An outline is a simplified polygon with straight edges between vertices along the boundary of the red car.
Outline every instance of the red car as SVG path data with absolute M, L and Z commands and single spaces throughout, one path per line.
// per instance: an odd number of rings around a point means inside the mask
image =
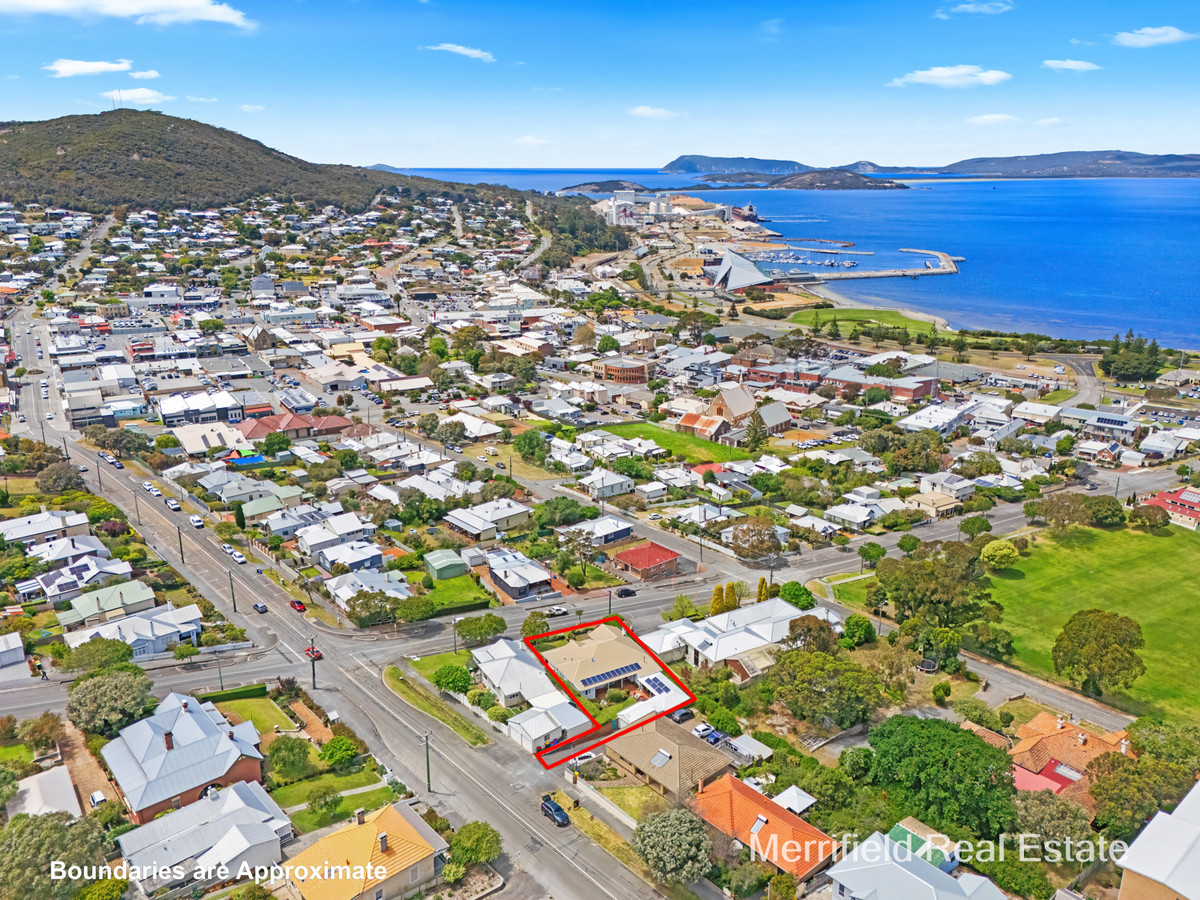
M 295 610 L 301 612 L 305 612 L 306 608 L 305 604 L 298 600 L 294 599 L 290 601 L 290 606 Z
M 323 654 L 318 648 L 312 647 L 305 648 L 305 655 L 314 660 L 319 660 L 323 659 Z

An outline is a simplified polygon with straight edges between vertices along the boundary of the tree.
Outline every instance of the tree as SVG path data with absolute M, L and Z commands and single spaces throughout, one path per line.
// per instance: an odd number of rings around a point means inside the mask
M 428 436 L 433 434 L 437 430 L 440 420 L 437 414 L 432 412 L 421 415 L 417 421 L 417 429 Z
M 471 674 L 465 667 L 454 664 L 445 664 L 438 668 L 433 674 L 431 679 L 433 684 L 441 690 L 458 693 L 465 693 L 470 687 L 473 682 Z
M 934 684 L 932 691 L 932 698 L 938 706 L 945 706 L 951 694 L 952 690 L 951 685 L 949 681 L 941 681 Z
M 811 591 L 798 581 L 787 581 L 780 587 L 779 598 L 802 610 L 813 609 L 816 605 L 816 601 Z
M 867 720 L 874 710 L 883 705 L 883 697 L 880 686 L 874 675 L 854 662 L 836 658 L 826 653 L 791 650 L 780 654 L 768 677 L 775 688 L 775 699 L 785 705 L 795 717 L 817 722 L 827 717 L 843 729 Z
M 220 521 L 214 527 L 214 533 L 222 541 L 228 542 L 236 538 L 239 534 L 240 530 L 234 522 L 224 521 Z
M 768 588 L 766 578 L 760 577 L 757 588 L 756 595 L 756 603 L 761 603 L 768 599 Z
M 868 618 L 861 614 L 856 613 L 850 615 L 844 622 L 844 637 L 849 639 L 855 647 L 874 642 L 876 638 L 875 630 Z
M 671 615 L 672 619 L 682 619 L 689 618 L 696 614 L 696 608 L 690 596 L 684 593 L 676 595 L 672 608 Z
M 571 529 L 563 533 L 561 543 L 564 551 L 574 560 L 579 562 L 584 580 L 586 580 L 586 571 L 587 563 L 595 557 L 596 549 L 592 542 L 591 535 L 582 529 Z
M 108 521 L 126 522 L 126 515 L 121 509 L 110 502 L 99 498 L 93 498 L 86 509 L 89 522 L 94 525 Z
M 0 766 L 0 805 L 5 805 L 15 797 L 19 790 L 17 774 L 12 769 L 5 766 Z
M 983 533 L 990 533 L 992 530 L 992 523 L 984 516 L 979 515 L 975 516 L 962 518 L 959 523 L 959 531 L 968 537 L 972 539 Z
M 708 833 L 702 821 L 686 808 L 678 808 L 650 816 L 640 823 L 634 831 L 630 844 L 658 881 L 664 884 L 689 883 L 704 877 L 709 869 L 709 857 L 712 847 Z
M 263 440 L 261 444 L 261 450 L 266 455 L 274 457 L 291 446 L 291 439 L 285 434 L 281 432 L 271 432 Z
M 185 641 L 180 643 L 174 648 L 173 655 L 176 660 L 185 661 L 199 654 L 201 650 L 189 642 Z
M 1169 524 L 1169 515 L 1164 508 L 1152 505 L 1144 504 L 1135 507 L 1128 513 L 1128 523 L 1132 526 L 1147 530 L 1165 527 Z
M 1060 532 L 1065 531 L 1067 527 L 1089 521 L 1089 517 L 1086 511 L 1083 497 L 1078 494 L 1061 491 L 1043 498 L 1039 504 L 1040 515 L 1053 530 Z
M 1057 796 L 1049 790 L 1018 792 L 1015 799 L 1016 813 L 1016 831 L 1021 834 L 1034 835 L 1043 848 L 1049 843 L 1056 842 L 1061 846 L 1068 840 L 1078 845 L 1090 839 L 1092 835 L 1090 816 L 1086 810 L 1077 803 Z
M 1195 783 L 1194 773 L 1181 765 L 1147 756 L 1136 760 L 1114 752 L 1092 759 L 1084 772 L 1093 780 L 1089 792 L 1095 802 L 1095 822 L 1111 839 L 1128 839 L 1138 832 L 1157 810 L 1170 808 L 1180 800 Z
M 358 758 L 359 752 L 353 741 L 344 735 L 336 735 L 323 745 L 318 757 L 335 769 L 345 769 Z
M 1126 514 L 1119 500 L 1115 497 L 1108 495 L 1097 495 L 1084 498 L 1084 507 L 1090 519 L 1090 523 L 1095 527 L 1114 527 L 1122 525 L 1126 522 Z
M 951 627 L 964 625 L 977 619 L 987 610 L 998 612 L 991 603 L 984 576 L 984 569 L 976 550 L 962 543 L 949 542 L 942 545 L 942 553 L 932 556 L 918 555 L 903 559 L 887 558 L 879 563 L 876 577 L 885 590 L 899 621 L 922 616 L 934 625 Z
M 794 900 L 798 890 L 798 886 L 794 876 L 786 872 L 781 872 L 770 878 L 768 886 L 768 893 L 772 900 Z M 855 336 L 852 332 L 851 339 Z
M 786 648 L 810 652 L 818 652 L 832 655 L 836 654 L 838 646 L 838 636 L 829 623 L 822 619 L 811 615 L 797 617 L 790 622 L 787 636 L 781 642 Z
M 426 620 L 434 616 L 437 611 L 436 605 L 429 596 L 411 596 L 398 602 L 395 607 L 395 612 L 398 618 L 409 623 Z
M 62 667 L 68 671 L 91 671 L 130 661 L 133 656 L 133 647 L 121 640 L 102 638 L 93 638 L 72 649 L 62 662 Z
M 993 838 L 1012 820 L 1014 791 L 1011 760 L 1004 750 L 991 746 L 972 733 L 949 721 L 896 715 L 869 731 L 868 742 L 875 752 L 871 773 L 876 784 L 902 791 L 905 798 L 928 817 L 925 821 L 935 827 L 967 827 L 982 837 Z
M 385 622 L 393 621 L 396 615 L 396 601 L 393 595 L 381 590 L 373 591 L 360 590 L 353 595 L 347 604 L 347 615 L 358 627 L 364 627 Z
M 36 485 L 39 492 L 45 494 L 56 495 L 72 491 L 78 491 L 84 489 L 84 482 L 80 473 L 69 462 L 58 462 L 44 468 L 37 476 Z
M 267 747 L 266 753 L 273 770 L 288 779 L 299 779 L 308 774 L 312 767 L 309 757 L 310 743 L 305 740 L 287 735 L 278 735 Z
M 517 436 L 513 442 L 513 447 L 522 458 L 527 461 L 537 457 L 545 455 L 545 439 L 540 431 L 528 430 Z
M 1162 760 L 1179 764 L 1194 772 L 1200 772 L 1200 727 L 1190 723 L 1154 720 L 1147 718 L 1139 718 L 1128 727 L 1134 748 L 1140 756 L 1149 755 Z
M 767 445 L 770 436 L 764 421 L 759 411 L 756 408 L 750 417 L 745 434 L 745 448 L 752 453 L 757 452 Z
M 1145 672 L 1145 666 L 1137 652 L 1145 644 L 1140 625 L 1135 621 L 1119 614 L 1098 609 L 1086 609 L 1075 613 L 1067 622 L 1052 648 L 1052 658 L 1056 672 L 1082 684 L 1084 690 L 1098 695 L 1105 689 L 1127 688 Z
M 79 729 L 108 736 L 140 717 L 152 707 L 151 682 L 146 675 L 123 671 L 118 671 L 75 683 L 70 690 L 67 706 L 67 718 Z
M 550 630 L 548 620 L 545 614 L 537 610 L 533 610 L 526 617 L 522 625 L 521 632 L 522 638 L 528 638 L 543 634 Z
M 306 796 L 308 811 L 318 817 L 331 816 L 342 800 L 340 789 L 333 783 L 319 783 L 310 789 Z
M 91 815 L 75 820 L 67 811 L 41 815 L 20 814 L 14 817 L 4 830 L 4 853 L 0 855 L 0 896 L 5 900 L 32 898 L 39 900 L 73 900 L 90 879 L 52 877 L 52 862 L 65 861 L 70 866 L 85 866 L 100 865 L 104 862 L 105 839 L 100 822 Z
M 732 736 L 739 736 L 742 732 L 742 728 L 733 713 L 724 707 L 717 707 L 708 714 L 708 722 L 716 729 Z
M 730 547 L 739 557 L 756 560 L 761 560 L 778 553 L 781 546 L 773 521 L 764 517 L 749 517 L 740 520 L 733 527 L 729 543 Z
M 433 439 L 445 445 L 457 445 L 465 442 L 467 434 L 465 424 L 459 421 L 447 421 L 440 424 L 432 436 Z
M 604 335 L 600 339 L 596 346 L 597 353 L 604 354 L 620 350 L 620 344 L 615 337 L 608 335 Z
M 490 863 L 499 857 L 502 851 L 502 840 L 498 831 L 488 823 L 480 821 L 473 821 L 464 825 L 455 832 L 449 840 L 451 857 L 454 862 L 469 867 L 474 865 Z
M 35 718 L 21 722 L 17 730 L 22 742 L 39 751 L 45 751 L 64 741 L 66 737 L 65 728 L 60 715 L 51 711 L 47 711 Z
M 503 633 L 507 626 L 503 619 L 491 612 L 480 616 L 466 617 L 455 623 L 454 627 L 458 635 L 466 644 L 482 644 Z
M 966 698 L 953 703 L 953 710 L 964 719 L 979 725 L 990 730 L 999 732 L 1003 726 L 998 713 L 990 707 L 984 701 L 973 698 Z
M 903 534 L 898 541 L 898 548 L 907 556 L 911 556 L 912 552 L 917 549 L 921 542 L 919 538 L 912 534 Z
M 982 548 L 980 556 L 983 563 L 989 570 L 998 571 L 1010 568 L 1020 560 L 1020 554 L 1010 540 L 999 539 L 990 542 Z
M 724 607 L 724 590 L 721 584 L 715 584 L 713 590 L 709 612 L 710 615 L 716 615 L 724 611 L 728 611 Z
M 868 542 L 859 547 L 858 554 L 867 568 L 874 569 L 881 559 L 885 558 L 887 551 L 883 546 L 874 542 Z

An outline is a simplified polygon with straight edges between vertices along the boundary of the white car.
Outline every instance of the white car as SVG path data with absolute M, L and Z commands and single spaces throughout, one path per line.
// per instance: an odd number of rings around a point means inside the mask
M 239 565 L 247 563 L 246 557 L 239 551 L 235 550 L 231 555 L 230 553 L 232 559 Z
M 546 617 L 555 617 L 567 615 L 569 611 L 567 608 L 560 606 L 555 606 L 548 608 L 545 612 Z
M 221 546 L 222 551 L 226 553 L 231 555 L 236 552 L 237 552 L 234 547 L 224 542 Z
M 161 490 L 156 487 L 152 487 L 149 492 L 152 496 L 157 497 L 162 497 L 163 495 Z
M 147 481 L 142 483 L 142 488 L 148 492 L 154 489 L 154 485 L 150 482 Z
M 648 517 L 650 521 L 654 521 L 662 519 L 662 514 L 654 513 Z
M 189 518 L 189 522 L 193 527 L 200 528 L 204 528 L 204 523 L 202 518 L 198 515 L 191 515 Z
M 569 761 L 569 765 L 573 768 L 577 768 L 590 761 L 596 758 L 596 753 L 589 751 L 587 751 L 573 758 Z
M 54 418 L 54 413 L 52 412 L 47 412 L 46 415 L 46 419 L 49 420 L 53 420 Z
M 476 457 L 478 461 L 484 462 L 488 462 L 488 458 L 484 455 L 480 455 Z
M 692 730 L 693 735 L 700 738 L 705 738 L 715 730 L 712 726 L 706 723 L 701 723 L 694 727 Z

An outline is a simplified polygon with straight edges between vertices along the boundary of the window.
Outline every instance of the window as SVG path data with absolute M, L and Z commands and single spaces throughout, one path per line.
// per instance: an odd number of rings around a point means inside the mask
M 384 888 L 377 888 L 374 895 L 374 900 L 384 900 Z
M 409 871 L 409 875 L 410 885 L 415 885 L 419 879 L 419 865 L 413 865 Z

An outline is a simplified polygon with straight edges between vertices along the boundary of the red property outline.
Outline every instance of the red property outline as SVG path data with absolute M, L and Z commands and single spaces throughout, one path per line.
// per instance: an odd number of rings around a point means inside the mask
M 696 698 L 673 671 L 644 644 L 618 614 L 606 618 L 524 638 L 525 643 L 562 689 L 575 703 L 578 709 L 593 723 L 593 727 L 572 739 L 573 743 L 604 728 L 588 711 L 579 696 L 561 679 L 534 645 L 534 641 L 604 624 L 618 624 L 631 639 L 657 663 L 663 673 L 673 681 L 688 697 L 686 701 L 626 728 L 609 734 L 595 743 L 579 749 L 569 757 L 554 763 L 547 763 L 543 755 L 561 746 L 557 743 L 534 753 L 545 768 L 551 769 L 582 753 L 602 746 L 611 739 L 642 727 L 649 723 L 696 702 Z

